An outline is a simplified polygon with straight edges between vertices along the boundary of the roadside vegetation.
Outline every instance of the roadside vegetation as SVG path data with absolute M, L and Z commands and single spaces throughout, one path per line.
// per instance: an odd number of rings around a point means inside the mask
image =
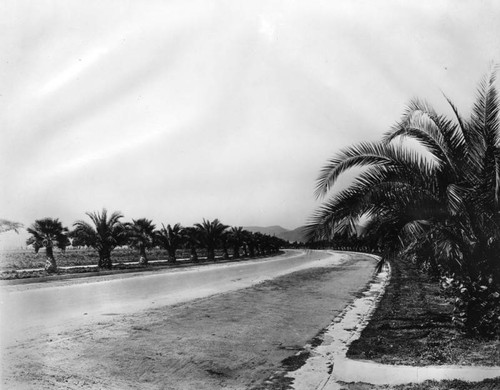
M 406 259 L 392 263 L 392 278 L 375 312 L 360 338 L 351 344 L 347 354 L 349 358 L 370 360 L 385 364 L 399 364 L 419 366 L 438 365 L 463 365 L 500 366 L 500 341 L 496 338 L 463 337 L 461 329 L 453 325 L 453 298 L 446 293 L 439 284 L 428 278 L 426 274 L 420 271 L 417 265 Z
M 500 366 L 500 186 L 500 107 L 494 71 L 480 82 L 470 118 L 463 118 L 451 101 L 447 99 L 454 118 L 438 114 L 426 101 L 412 100 L 401 120 L 378 142 L 358 144 L 342 150 L 325 165 L 318 177 L 316 195 L 325 201 L 314 214 L 307 229 L 310 247 L 378 253 L 392 267 L 393 275 L 379 306 L 359 339 L 351 344 L 347 356 L 356 359 L 367 359 L 386 364 L 430 365 L 451 364 Z M 456 381 L 435 381 L 397 386 L 377 386 L 360 383 L 340 384 L 345 390 L 414 389 L 496 389 L 500 385 L 499 378 L 475 383 Z M 355 177 L 348 188 L 338 191 L 332 190 L 339 178 L 346 173 Z
M 498 93 L 495 86 L 496 78 L 494 70 L 480 83 L 470 117 L 466 119 L 459 114 L 457 108 L 448 100 L 454 119 L 437 113 L 428 103 L 417 99 L 412 101 L 400 121 L 378 142 L 370 143 L 366 142 L 346 148 L 329 160 L 318 177 L 316 195 L 326 199 L 314 215 L 308 228 L 309 238 L 319 245 L 331 244 L 337 240 L 345 246 L 368 248 L 382 254 L 383 260 L 393 263 L 405 259 L 415 264 L 453 297 L 454 306 L 452 320 L 456 327 L 471 336 L 496 338 L 500 337 L 500 263 L 498 255 L 500 251 L 500 126 Z M 330 191 L 341 175 L 354 170 L 355 177 L 350 186 L 338 192 Z
M 0 278 L 7 279 L 26 277 L 34 277 L 63 272 L 59 267 L 86 266 L 95 266 L 91 268 L 73 269 L 69 272 L 81 272 L 129 268 L 148 267 L 154 261 L 154 265 L 175 264 L 180 260 L 184 263 L 188 261 L 194 262 L 236 259 L 277 254 L 280 248 L 289 246 L 289 243 L 277 237 L 247 231 L 240 227 L 230 227 L 221 223 L 218 219 L 211 221 L 205 220 L 190 227 L 183 227 L 180 223 L 163 225 L 159 229 L 147 218 L 132 219 L 132 222 L 123 222 L 124 216 L 119 212 L 110 213 L 105 208 L 100 212 L 86 212 L 88 220 L 79 220 L 74 223 L 72 231 L 57 219 L 47 218 L 35 221 L 27 230 L 31 235 L 26 243 L 33 249 L 3 252 Z M 23 225 L 9 222 L 4 224 L 7 230 L 19 229 Z M 21 275 L 16 271 L 26 269 L 39 269 L 44 267 L 44 271 L 25 272 Z

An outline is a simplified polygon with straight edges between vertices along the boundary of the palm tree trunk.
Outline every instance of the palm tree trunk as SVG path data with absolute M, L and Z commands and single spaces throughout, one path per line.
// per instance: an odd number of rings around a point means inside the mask
M 215 261 L 215 253 L 214 248 L 207 248 L 207 260 L 210 261 Z
M 141 245 L 140 248 L 140 255 L 139 264 L 145 266 L 149 265 L 148 264 L 148 260 L 147 258 L 145 246 Z
M 239 251 L 239 246 L 235 245 L 233 247 L 233 259 L 237 259 L 240 258 Z
M 110 269 L 112 268 L 111 256 L 110 255 L 111 251 L 108 249 L 103 249 L 99 251 L 99 262 L 98 266 L 101 268 Z
M 51 247 L 46 247 L 46 259 L 45 268 L 46 272 L 50 273 L 54 273 L 57 272 L 57 266 L 53 253 L 53 248 Z
M 249 245 L 248 248 L 249 246 L 249 256 L 251 257 L 255 257 L 255 249 L 253 245 Z
M 194 262 L 198 262 L 199 261 L 198 256 L 196 250 L 196 249 L 194 246 L 190 248 L 191 253 L 190 258 L 190 260 Z
M 174 249 L 168 249 L 168 261 L 171 263 L 176 263 L 176 250 Z

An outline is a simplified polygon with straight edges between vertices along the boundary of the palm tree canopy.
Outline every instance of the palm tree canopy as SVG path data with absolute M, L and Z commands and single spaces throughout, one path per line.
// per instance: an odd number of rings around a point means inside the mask
M 194 225 L 199 232 L 199 237 L 201 242 L 206 246 L 210 248 L 215 248 L 219 242 L 221 237 L 223 233 L 229 226 L 222 224 L 217 218 L 211 221 L 203 219 L 203 223 L 198 223 Z
M 17 233 L 19 232 L 17 231 L 25 226 L 21 223 L 12 221 L 4 219 L 0 219 L 0 233 L 2 233 L 13 230 Z
M 103 209 L 101 213 L 97 212 L 89 213 L 91 212 L 86 213 L 94 224 L 92 225 L 85 221 L 79 220 L 74 223 L 74 229 L 72 233 L 73 236 L 78 238 L 79 242 L 85 245 L 91 246 L 99 250 L 106 248 L 114 248 L 117 246 L 125 244 L 127 237 L 124 225 L 119 221 L 124 216 L 119 212 L 114 212 L 108 217 L 107 210 Z
M 26 230 L 32 235 L 26 240 L 27 245 L 33 245 L 36 251 L 43 247 L 48 248 L 52 248 L 55 246 L 61 249 L 65 249 L 68 244 L 69 246 L 68 229 L 62 226 L 62 223 L 57 219 L 45 218 L 43 219 L 37 220 Z
M 182 233 L 183 241 L 186 244 L 191 247 L 200 245 L 200 234 L 199 230 L 195 227 L 186 227 L 182 229 Z
M 156 227 L 151 220 L 144 218 L 140 218 L 142 219 L 133 220 L 132 224 L 127 225 L 128 234 L 129 238 L 129 243 L 134 247 L 139 247 L 150 248 L 154 246 L 155 232 Z
M 438 114 L 425 101 L 413 100 L 409 105 L 401 120 L 378 143 L 363 143 L 344 149 L 328 162 L 321 171 L 317 181 L 316 197 L 327 198 L 314 214 L 308 227 L 309 239 L 330 239 L 335 235 L 350 233 L 354 234 L 357 222 L 361 216 L 370 216 L 365 234 L 381 236 L 393 251 L 397 247 L 415 247 L 415 243 L 430 242 L 429 237 L 439 237 L 439 245 L 433 245 L 438 257 L 450 259 L 457 265 L 485 258 L 500 246 L 500 134 L 499 103 L 495 84 L 495 73 L 493 72 L 480 83 L 470 119 L 463 119 L 454 105 L 447 99 L 455 116 L 454 121 Z M 350 186 L 340 191 L 331 192 L 340 175 L 355 168 L 359 170 Z M 421 148 L 412 147 L 405 139 L 410 139 L 419 143 Z
M 237 245 L 239 246 L 243 244 L 244 240 L 244 231 L 242 227 L 231 227 L 230 231 L 229 232 L 229 240 L 233 245 Z
M 156 239 L 161 246 L 168 250 L 174 250 L 180 247 L 184 240 L 183 228 L 180 223 L 176 223 L 173 227 L 169 224 L 165 227 L 162 223 L 162 229 L 156 232 Z

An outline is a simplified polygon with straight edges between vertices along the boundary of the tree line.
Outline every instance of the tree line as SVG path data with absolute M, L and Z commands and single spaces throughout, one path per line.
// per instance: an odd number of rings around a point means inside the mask
M 500 334 L 500 138 L 499 98 L 495 85 L 496 75 L 494 70 L 480 82 L 470 118 L 462 117 L 453 103 L 447 98 L 453 118 L 437 113 L 427 102 L 417 99 L 412 101 L 398 123 L 378 142 L 365 142 L 345 148 L 330 159 L 321 171 L 317 182 L 316 195 L 325 200 L 313 216 L 308 228 L 309 239 L 318 247 L 330 243 L 343 247 L 358 247 L 380 252 L 384 259 L 394 261 L 403 258 L 411 260 L 432 276 L 440 279 L 444 287 L 453 294 L 455 307 L 453 320 L 457 325 L 474 334 L 494 336 Z M 349 187 L 337 192 L 330 191 L 340 176 L 353 168 L 357 170 L 353 181 Z M 363 228 L 359 228 L 360 217 L 366 219 Z M 408 139 L 419 144 L 417 149 Z
M 122 222 L 123 215 L 119 212 L 108 213 L 104 208 L 101 212 L 91 212 L 85 213 L 91 221 L 79 220 L 73 224 L 73 229 L 69 230 L 56 218 L 45 218 L 35 221 L 27 230 L 30 235 L 25 244 L 31 245 L 37 254 L 44 247 L 47 260 L 45 270 L 50 273 L 57 272 L 57 264 L 54 254 L 54 247 L 63 251 L 70 245 L 76 247 L 84 246 L 93 248 L 98 254 L 98 267 L 105 269 L 112 269 L 112 252 L 116 247 L 127 246 L 137 249 L 139 257 L 139 264 L 144 266 L 148 265 L 148 250 L 157 247 L 166 249 L 169 263 L 176 263 L 177 259 L 176 254 L 178 249 L 187 248 L 190 252 L 190 261 L 199 262 L 197 250 L 202 248 L 206 250 L 208 261 L 215 261 L 215 249 L 222 250 L 222 259 L 230 259 L 229 250 L 232 250 L 232 259 L 237 259 L 242 256 L 251 257 L 258 255 L 267 255 L 277 253 L 280 247 L 288 246 L 287 242 L 277 237 L 255 232 L 251 232 L 239 227 L 231 227 L 222 223 L 217 218 L 212 221 L 206 220 L 189 227 L 183 227 L 180 223 L 163 225 L 158 228 L 152 221 L 146 218 L 134 219 L 130 222 Z

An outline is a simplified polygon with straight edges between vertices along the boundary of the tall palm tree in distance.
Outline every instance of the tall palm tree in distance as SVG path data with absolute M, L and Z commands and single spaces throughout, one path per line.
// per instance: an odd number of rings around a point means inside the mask
M 228 247 L 230 242 L 230 232 L 227 230 L 225 230 L 221 233 L 220 238 L 220 245 L 223 251 L 223 259 L 225 260 L 229 259 Z
M 155 243 L 155 226 L 152 221 L 145 218 L 141 218 L 136 220 L 132 220 L 132 224 L 127 224 L 127 228 L 128 242 L 132 247 L 139 250 L 140 256 L 139 264 L 144 265 L 148 264 L 147 254 L 147 250 L 153 247 Z
M 182 229 L 183 242 L 190 251 L 190 260 L 194 262 L 198 262 L 199 260 L 198 255 L 196 251 L 200 244 L 200 233 L 198 229 L 194 227 L 187 227 Z
M 17 233 L 19 232 L 17 231 L 25 226 L 21 223 L 12 221 L 4 219 L 0 219 L 0 233 L 8 232 L 13 230 Z
M 239 254 L 240 249 L 244 242 L 244 231 L 242 227 L 232 227 L 229 233 L 229 241 L 231 244 L 233 248 L 233 258 L 237 260 L 240 256 L 240 252 Z
M 180 223 L 177 223 L 172 227 L 169 223 L 166 228 L 162 223 L 162 228 L 156 232 L 156 239 L 158 244 L 162 247 L 167 250 L 168 256 L 168 261 L 172 263 L 176 263 L 176 253 L 177 249 L 181 248 L 184 238 L 183 229 Z
M 244 248 L 245 256 L 248 257 L 255 257 L 255 237 L 253 233 L 247 230 L 243 230 L 243 236 Z
M 119 212 L 114 212 L 108 218 L 107 210 L 103 209 L 101 213 L 97 212 L 90 213 L 86 213 L 92 221 L 92 225 L 85 221 L 79 220 L 74 223 L 74 229 L 71 234 L 74 237 L 83 245 L 91 246 L 98 252 L 99 258 L 98 266 L 103 268 L 112 269 L 111 253 L 115 247 L 127 244 L 127 233 L 125 227 L 119 220 L 124 216 Z
M 62 226 L 62 224 L 58 219 L 44 218 L 45 219 L 36 220 L 27 230 L 31 235 L 26 242 L 27 246 L 32 244 L 37 254 L 40 248 L 45 248 L 47 260 L 45 266 L 45 270 L 50 273 L 53 273 L 57 271 L 57 265 L 54 257 L 53 248 L 56 247 L 63 250 L 70 244 L 67 234 L 68 234 L 68 229 Z
M 215 260 L 215 251 L 216 247 L 220 244 L 221 237 L 223 233 L 229 226 L 223 224 L 217 219 L 211 221 L 203 219 L 203 222 L 195 224 L 195 228 L 199 231 L 199 235 L 201 243 L 207 250 L 207 260 L 211 261 Z

